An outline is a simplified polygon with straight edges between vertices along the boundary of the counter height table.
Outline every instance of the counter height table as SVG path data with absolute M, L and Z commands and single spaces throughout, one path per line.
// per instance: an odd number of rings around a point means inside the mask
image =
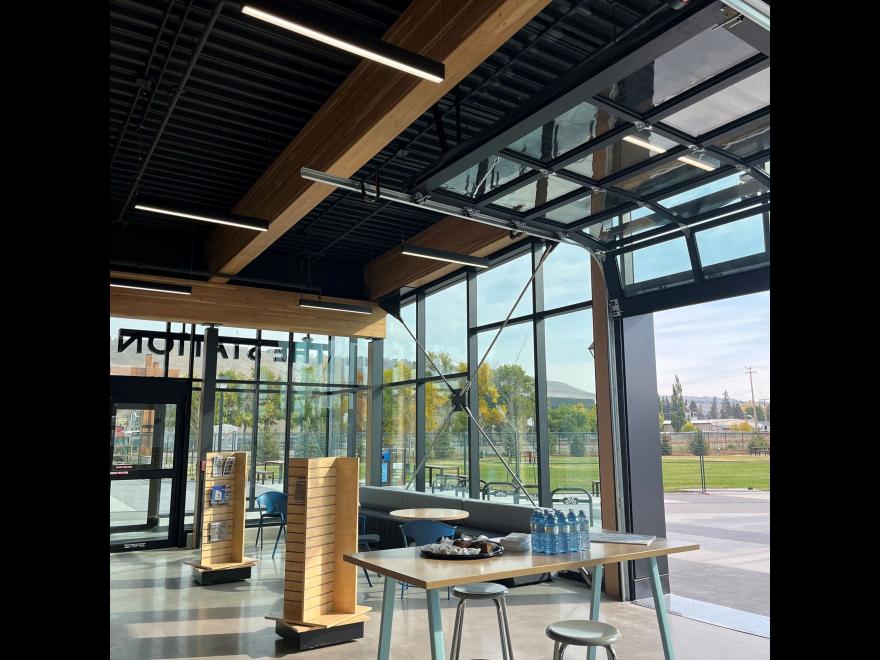
M 396 585 L 398 580 L 427 590 L 427 606 L 432 660 L 445 660 L 445 656 L 438 590 L 445 587 L 565 570 L 594 568 L 590 615 L 590 620 L 598 620 L 604 564 L 648 558 L 650 565 L 650 579 L 665 660 L 674 660 L 674 652 L 671 641 L 668 618 L 656 557 L 700 549 L 698 544 L 677 543 L 658 537 L 649 546 L 629 544 L 592 542 L 590 551 L 552 555 L 508 552 L 496 557 L 472 560 L 443 560 L 420 557 L 419 548 L 400 548 L 344 555 L 344 561 L 378 573 L 385 576 L 377 660 L 388 660 L 389 656 Z M 595 659 L 595 648 L 591 648 L 587 657 L 591 660 Z

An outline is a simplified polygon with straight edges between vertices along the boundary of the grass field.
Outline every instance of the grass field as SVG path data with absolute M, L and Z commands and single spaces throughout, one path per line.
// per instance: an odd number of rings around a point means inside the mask
M 770 456 L 732 455 L 707 456 L 704 461 L 707 489 L 746 488 L 766 491 L 770 489 Z M 577 487 L 591 490 L 591 481 L 599 479 L 598 464 L 593 457 L 588 459 L 568 456 L 551 456 L 550 474 L 551 478 L 551 490 L 561 487 Z M 671 492 L 701 488 L 700 467 L 699 457 L 690 455 L 662 456 L 664 492 Z M 480 459 L 480 477 L 483 481 L 506 482 L 510 481 L 507 471 L 496 457 Z M 537 464 L 523 461 L 520 466 L 520 477 L 525 484 L 537 484 Z M 447 467 L 446 474 L 454 474 L 457 465 L 460 474 L 465 474 L 463 462 L 459 460 L 441 459 L 431 459 L 428 464 Z M 360 479 L 365 477 L 365 464 L 360 462 Z M 434 476 L 440 474 L 439 470 L 433 470 Z
M 770 490 L 770 456 L 727 455 L 723 456 L 709 456 L 705 458 L 706 487 L 710 489 L 737 488 L 751 488 L 755 490 Z M 592 481 L 599 479 L 598 463 L 583 458 L 566 456 L 562 457 L 551 456 L 550 474 L 551 478 L 551 490 L 560 487 L 578 487 L 590 490 Z M 701 485 L 699 457 L 695 456 L 662 456 L 664 492 L 673 492 L 688 489 L 699 489 Z M 485 481 L 510 482 L 509 474 L 499 460 L 493 457 L 481 459 L 480 478 Z M 537 484 L 537 464 L 520 463 L 520 477 L 525 484 Z M 453 468 L 446 473 L 454 474 L 457 465 L 460 473 L 465 474 L 461 460 L 430 460 L 431 465 L 444 465 Z M 435 476 L 440 472 L 435 470 Z

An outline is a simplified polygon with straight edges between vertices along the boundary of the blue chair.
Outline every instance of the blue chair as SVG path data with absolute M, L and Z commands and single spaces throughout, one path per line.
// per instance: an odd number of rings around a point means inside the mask
M 456 526 L 451 526 L 441 522 L 426 520 L 420 520 L 404 523 L 399 525 L 403 538 L 404 547 L 408 547 L 411 539 L 418 546 L 424 545 L 437 542 L 441 537 L 453 537 L 456 530 Z M 404 590 L 411 586 L 401 581 L 401 600 L 404 595 Z M 447 597 L 449 600 L 451 588 L 447 587 Z
M 288 498 L 286 494 L 275 491 L 270 491 L 258 496 L 255 500 L 259 507 L 259 513 L 260 517 L 257 538 L 256 546 L 258 542 L 261 550 L 263 546 L 262 540 L 264 536 L 262 533 L 264 519 L 278 519 L 282 522 L 273 548 L 272 559 L 274 557 L 281 534 L 284 532 L 286 539 L 286 522 L 287 502 Z
M 373 550 L 370 544 L 380 542 L 381 538 L 378 534 L 366 534 L 366 514 L 359 514 L 358 518 L 359 522 L 358 550 L 359 552 L 363 550 L 369 551 Z M 365 567 L 362 569 L 370 587 L 373 586 L 369 575 Z

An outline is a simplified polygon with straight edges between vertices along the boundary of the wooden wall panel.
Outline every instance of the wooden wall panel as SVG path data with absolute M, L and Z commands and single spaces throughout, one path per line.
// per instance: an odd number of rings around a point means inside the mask
M 193 323 L 219 323 L 226 326 L 302 332 L 340 336 L 384 338 L 386 331 L 385 312 L 376 305 L 372 305 L 373 313 L 369 315 L 299 307 L 300 293 L 156 276 L 143 275 L 111 271 L 111 277 L 191 286 L 193 292 L 191 296 L 110 287 L 110 312 L 112 316 Z M 370 302 L 322 296 L 322 300 L 365 305 Z M 303 298 L 316 298 L 313 294 Z
M 512 240 L 508 231 L 461 218 L 446 216 L 436 224 L 419 233 L 407 242 L 416 245 L 481 257 L 488 256 L 511 244 L 524 239 L 524 234 Z M 398 246 L 367 264 L 365 275 L 370 299 L 375 301 L 389 293 L 405 286 L 420 287 L 463 267 L 457 264 L 401 254 Z
M 600 507 L 602 527 L 611 530 L 618 530 L 616 505 L 615 470 L 613 441 L 611 397 L 615 394 L 611 391 L 610 372 L 610 357 L 608 338 L 608 309 L 607 294 L 602 271 L 594 259 L 590 257 L 593 306 L 593 324 L 596 388 L 597 421 L 600 487 L 602 495 Z M 605 576 L 606 594 L 619 598 L 621 591 L 619 563 L 606 565 Z

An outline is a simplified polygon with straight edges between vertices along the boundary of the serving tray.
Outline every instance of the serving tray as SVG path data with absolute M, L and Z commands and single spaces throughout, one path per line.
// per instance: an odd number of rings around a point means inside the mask
M 492 545 L 496 546 L 495 550 L 489 553 L 482 553 L 475 555 L 441 554 L 435 553 L 425 549 L 428 546 L 420 546 L 420 556 L 428 558 L 446 560 L 470 560 L 481 559 L 498 556 L 503 554 L 504 548 L 499 544 L 492 542 Z

